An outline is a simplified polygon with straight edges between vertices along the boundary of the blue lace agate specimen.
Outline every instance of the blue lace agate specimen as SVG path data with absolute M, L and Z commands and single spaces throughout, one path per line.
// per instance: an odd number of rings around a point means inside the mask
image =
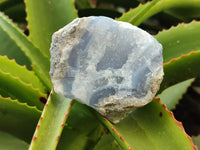
M 116 124 L 135 108 L 143 106 L 151 101 L 158 90 L 163 77 L 163 69 L 162 46 L 148 33 L 128 23 L 113 20 L 113 19 L 105 17 L 96 17 L 92 16 L 90 17 L 78 18 L 58 31 L 54 33 L 50 50 L 51 56 L 51 65 L 50 74 L 55 92 L 63 95 L 68 98 L 75 99 L 93 108 Z

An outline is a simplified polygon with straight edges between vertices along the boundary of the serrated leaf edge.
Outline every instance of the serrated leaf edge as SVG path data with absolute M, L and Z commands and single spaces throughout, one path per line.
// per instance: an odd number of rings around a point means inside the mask
M 15 62 L 19 67 L 27 69 L 29 72 L 33 72 L 34 73 L 32 70 L 28 70 L 27 66 L 25 65 L 19 65 L 13 57 L 13 59 L 9 59 L 7 55 L 0 55 L 0 57 L 3 57 L 7 59 L 11 62 Z
M 171 63 L 181 59 L 182 58 L 189 56 L 196 53 L 200 53 L 200 50 L 196 50 L 198 51 L 190 51 L 189 53 L 185 54 L 181 54 L 180 56 L 176 58 L 173 58 L 168 62 L 162 64 L 165 66 Z
M 129 145 L 125 140 L 119 133 L 115 128 L 107 119 L 96 112 L 97 111 L 91 110 L 92 111 L 92 115 L 93 113 L 98 119 L 110 132 L 113 136 L 114 138 L 121 147 L 122 149 L 127 150 L 132 150 L 132 149 Z
M 141 10 L 133 17 L 132 17 L 130 21 L 129 19 L 129 22 L 137 26 L 141 23 L 139 22 L 138 24 L 137 20 L 138 22 L 138 18 L 139 18 L 143 15 L 147 14 L 148 13 L 148 9 L 149 10 L 157 4 L 160 0 L 152 0 L 154 1 L 150 1 L 144 4 L 147 6 L 145 7 Z M 135 19 L 134 21 L 133 23 L 133 19 Z
M 27 88 L 31 88 L 33 92 L 34 90 L 36 92 L 40 95 L 42 96 L 40 97 L 45 97 L 46 99 L 47 95 L 48 94 L 43 93 L 42 94 L 40 90 L 33 87 L 32 84 L 28 84 L 22 81 L 22 79 L 21 81 L 19 77 L 15 77 L 10 74 L 12 73 L 6 73 L 1 70 L 0 71 L 1 73 L 7 76 L 9 76 L 9 77 L 14 79 L 15 80 L 16 80 L 21 84 L 27 87 Z M 30 105 L 27 103 L 30 107 L 32 105 Z M 25 98 L 24 101 L 26 101 Z
M 35 47 L 39 50 L 42 55 L 43 53 L 43 55 L 46 59 L 50 59 L 49 58 L 47 55 L 46 56 L 44 52 L 42 52 L 42 51 L 38 46 L 34 44 L 30 38 L 30 34 L 29 33 L 28 38 L 31 42 L 32 43 L 33 43 Z M 30 30 L 29 25 L 29 23 L 26 24 L 28 25 L 26 26 L 28 30 Z M 28 15 L 27 15 L 26 15 L 25 20 L 28 22 Z M 27 14 L 27 7 L 25 7 L 25 10 L 26 14 Z M 26 1 L 26 0 L 23 0 L 25 5 Z
M 11 77 L 11 78 L 15 78 L 13 79 L 17 80 L 24 85 L 31 88 L 35 91 L 36 91 L 41 95 L 47 97 L 47 94 L 46 93 L 42 93 L 39 89 L 40 88 L 34 88 L 32 84 L 30 83 L 26 83 L 22 80 L 21 80 L 19 76 L 14 76 L 9 72 L 5 72 L 0 69 L 0 72 Z
M 53 87 L 50 93 L 47 101 L 45 105 L 39 120 L 34 134 L 30 145 L 29 148 L 29 150 L 32 150 L 35 142 L 37 139 L 40 126 L 42 123 L 43 118 L 45 118 L 45 116 L 44 116 L 48 106 L 51 100 L 52 94 L 54 92 L 54 88 Z M 73 104 L 73 101 L 75 100 L 71 100 L 70 105 L 67 110 L 61 124 L 60 125 L 60 131 L 58 135 L 57 134 L 56 142 L 54 146 L 54 149 L 56 149 L 56 147 L 59 141 L 60 137 L 60 136 L 62 133 L 63 129 L 65 125 L 65 123 L 67 119 L 68 115 Z
M 171 110 L 177 109 L 176 108 L 176 107 L 179 103 L 179 102 L 183 97 L 186 93 L 188 89 L 193 83 L 195 81 L 195 77 L 194 79 L 193 77 L 191 82 L 186 89 L 178 99 L 178 101 L 175 105 Z M 156 96 L 158 95 L 154 96 L 158 99 L 161 99 L 158 97 Z
M 1 94 L 0 96 L 0 100 L 11 101 L 9 102 L 16 103 L 18 105 L 24 106 L 30 109 L 32 109 L 40 113 L 42 113 L 42 111 L 36 108 L 38 107 L 35 106 L 31 106 L 29 105 L 25 102 L 21 103 L 23 102 L 21 102 L 17 99 L 11 99 L 11 97 L 3 97 Z
M 165 32 L 169 32 L 171 30 L 178 28 L 182 26 L 188 26 L 193 24 L 194 23 L 200 23 L 200 22 L 194 19 L 190 22 L 189 23 L 185 23 L 183 22 L 176 24 L 178 25 L 173 25 L 168 29 L 163 29 L 160 31 L 155 35 L 153 36 L 156 36 L 160 33 Z
M 4 20 L 5 18 L 7 22 L 8 21 L 9 24 L 14 28 L 25 36 L 23 32 L 15 22 L 4 13 L 5 12 L 0 11 L 3 15 L 2 15 L 0 14 L 2 16 L 3 16 Z M 26 36 L 28 41 L 34 45 L 40 52 L 42 55 L 43 53 L 42 52 L 37 46 L 33 44 L 30 38 Z M 21 50 L 25 55 L 28 59 L 29 59 L 29 58 L 26 53 L 22 50 Z M 14 39 L 10 36 L 9 35 L 10 39 L 12 39 L 13 42 L 16 43 Z M 21 49 L 22 49 L 21 46 L 20 47 L 17 43 L 16 45 Z M 45 57 L 47 59 L 49 58 L 45 55 L 42 56 Z M 25 12 L 26 10 L 28 8 L 25 8 Z M 28 26 L 27 24 L 27 28 L 28 30 Z M 5 30 L 3 31 L 7 33 Z
M 130 9 L 126 12 L 123 12 L 121 16 L 116 18 L 114 19 L 118 20 L 121 20 L 121 17 L 123 17 L 123 15 L 130 13 L 132 13 L 129 11 L 133 11 L 137 8 L 138 8 L 143 5 L 150 3 L 150 1 L 146 2 L 145 4 L 139 3 L 136 7 L 132 8 L 128 8 Z M 132 18 L 125 22 L 130 22 L 131 20 L 134 16 Z
M 2 28 L 4 32 L 8 34 L 10 38 L 21 50 L 25 55 L 31 62 L 32 63 L 31 67 L 34 68 L 34 65 L 38 67 L 35 67 L 39 70 L 36 71 L 35 69 L 35 73 L 39 79 L 44 83 L 42 84 L 45 84 L 47 88 L 51 88 L 51 86 L 52 86 L 50 81 L 47 76 L 44 79 L 45 71 L 44 71 L 46 68 L 44 69 L 43 67 L 41 68 L 44 64 L 42 65 L 37 64 L 39 63 L 33 63 L 36 62 L 33 57 L 29 56 L 30 51 L 28 52 L 23 50 L 23 49 L 20 44 L 15 41 L 14 38 L 11 37 L 8 33 L 8 31 L 3 28 Z M 24 34 L 14 22 L 12 22 L 12 20 L 6 15 L 5 14 L 5 13 L 0 11 L 0 17 L 12 27 L 23 36 L 25 40 L 27 40 L 28 43 L 32 45 L 32 47 L 36 50 L 38 50 L 40 56 L 45 60 L 46 60 L 46 63 L 50 64 L 49 60 L 47 56 L 43 55 L 44 54 L 40 52 L 42 51 L 36 47 L 27 36 L 24 35 Z M 43 70 L 42 72 L 41 70 L 42 68 Z
M 26 65 L 22 65 L 24 66 L 18 64 L 15 59 L 10 59 L 6 56 L 8 55 L 1 56 L 0 54 L 0 57 L 2 57 L 6 58 L 9 62 L 14 63 L 12 62 L 16 63 L 17 66 L 22 69 L 26 69 L 26 71 L 33 74 L 38 81 L 40 81 L 38 77 L 36 75 L 34 71 L 30 70 L 27 69 Z M 14 76 L 11 72 L 7 72 L 3 71 L 0 69 L 0 71 L 5 73 L 9 73 L 14 77 L 18 78 L 23 82 L 26 84 L 33 86 L 34 89 L 37 90 L 41 91 L 42 90 L 38 88 L 40 87 L 35 87 L 31 84 L 33 83 L 27 83 L 22 80 L 21 77 L 18 76 Z M 42 84 L 44 83 L 40 82 L 43 87 L 42 86 L 43 90 L 47 88 Z
M 45 58 L 49 59 L 49 57 L 46 53 L 45 55 L 45 51 L 44 53 L 37 45 L 33 43 L 36 48 L 39 49 L 39 50 L 43 55 Z M 31 29 L 31 25 L 29 24 L 29 18 L 30 18 L 28 14 L 25 18 L 25 19 L 28 23 L 27 25 L 27 29 L 31 30 L 29 29 Z M 75 6 L 75 0 L 72 0 L 72 1 L 74 8 L 75 11 L 77 15 L 78 13 L 78 11 Z M 26 15 L 28 13 L 28 9 L 26 6 L 25 9 Z M 28 0 L 23 0 L 25 5 L 26 5 L 27 1 Z M 31 41 L 31 37 L 30 39 L 31 35 L 28 36 L 30 41 Z
M 195 82 L 195 78 L 192 79 L 194 80 L 190 83 L 185 91 L 179 99 L 178 104 L 177 102 L 173 109 L 176 109 L 176 107 L 179 103 L 179 102 L 184 96 L 187 92 L 189 87 L 191 87 L 191 85 Z
M 170 115 L 177 125 L 181 128 L 183 132 L 189 140 L 191 143 L 194 150 L 198 150 L 197 146 L 195 145 L 194 144 L 191 137 L 186 133 L 184 128 L 182 124 L 182 123 L 177 120 L 175 119 L 177 118 L 175 118 L 173 113 L 167 109 L 167 107 L 163 104 L 162 103 L 160 99 L 161 98 L 156 98 L 155 96 L 155 100 L 157 100 L 162 106 L 166 112 Z

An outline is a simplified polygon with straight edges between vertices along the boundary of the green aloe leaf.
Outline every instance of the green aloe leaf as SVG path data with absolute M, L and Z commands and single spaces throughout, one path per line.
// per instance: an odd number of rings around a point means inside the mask
M 95 144 L 100 141 L 98 140 L 100 139 L 98 134 L 93 134 L 92 132 L 93 132 L 99 131 L 99 129 L 93 130 L 93 131 L 90 133 L 94 135 L 85 135 L 83 132 L 83 134 L 79 131 L 76 129 L 69 127 L 66 125 L 64 129 L 60 140 L 58 144 L 57 150 L 83 150 L 94 149 Z M 79 124 L 80 126 L 83 124 Z M 77 144 L 78 143 L 80 144 Z
M 172 27 L 171 29 L 163 31 L 157 34 L 155 37 L 163 46 L 164 71 L 165 73 L 164 79 L 161 85 L 161 87 L 160 91 L 170 86 L 182 81 L 195 77 L 200 74 L 200 71 L 198 67 L 199 61 L 198 57 L 199 53 L 200 45 L 198 40 L 200 37 L 199 26 L 200 28 L 200 22 L 192 21 L 194 22 L 192 22 L 188 24 L 181 24 L 176 27 Z
M 121 148 L 118 143 L 114 140 L 113 136 L 109 133 L 105 134 L 104 134 L 99 141 L 93 150 L 121 150 Z
M 130 14 L 132 15 L 125 15 L 125 14 L 117 20 L 122 21 L 130 22 L 132 24 L 136 25 L 136 26 L 140 24 L 143 17 L 144 16 L 146 15 L 144 14 L 149 14 L 149 12 L 148 11 L 154 7 L 160 0 L 154 0 L 151 2 L 149 2 L 144 5 L 142 5 L 138 6 L 132 13 L 132 9 L 130 12 L 131 12 Z
M 181 8 L 182 7 L 178 8 L 172 8 L 165 11 L 164 12 L 168 14 L 184 21 L 185 22 L 192 20 L 195 18 L 199 18 L 200 16 L 200 9 L 199 0 L 196 0 L 196 3 L 195 0 L 193 0 L 193 3 L 188 3 L 187 7 L 186 5 Z
M 0 141 L 1 149 L 4 150 L 27 150 L 29 145 L 29 144 L 26 143 L 26 142 L 19 139 L 11 135 L 10 135 L 7 133 L 0 131 Z
M 158 100 L 153 100 L 151 103 L 143 107 L 139 108 L 135 110 L 127 117 L 122 121 L 116 125 L 112 125 L 107 119 L 101 120 L 104 124 L 109 130 L 116 140 L 122 147 L 124 149 L 130 149 L 130 146 L 134 150 L 146 149 L 150 150 L 161 149 L 185 149 L 192 150 L 196 148 L 192 142 L 191 138 L 187 135 L 185 133 L 181 123 L 176 121 L 172 113 L 167 110 L 165 106 L 161 104 Z
M 199 65 L 200 63 L 200 49 L 199 51 L 195 51 L 190 53 L 186 55 L 183 55 L 178 58 L 174 59 L 169 62 L 165 64 L 164 65 L 164 70 L 165 74 L 164 78 L 162 82 L 160 91 L 161 91 L 167 87 L 168 87 L 175 84 L 197 76 L 200 74 L 200 69 Z
M 198 148 L 199 150 L 200 148 L 200 135 L 196 136 L 193 136 L 192 139 L 194 143 L 194 145 L 195 143 Z
M 47 102 L 44 109 L 37 126 L 37 129 L 36 129 L 30 146 L 29 149 L 34 150 L 42 149 L 43 150 L 54 150 L 56 147 L 60 138 L 64 125 L 69 113 L 71 106 L 71 100 L 57 94 L 53 91 L 50 94 Z
M 143 4 L 145 5 L 140 5 L 134 9 L 131 10 L 121 16 L 118 20 L 133 23 L 131 24 L 137 25 L 141 24 L 144 21 L 154 15 L 162 11 L 174 8 L 187 9 L 191 7 L 191 8 L 198 7 L 199 9 L 200 5 L 199 0 L 189 0 L 191 1 L 185 0 L 161 0 L 159 1 L 153 0 L 153 1 Z M 136 16 L 140 15 L 139 16 L 139 17 Z M 150 9 L 145 9 L 148 8 Z M 156 1 L 156 3 L 154 2 Z
M 164 63 L 170 62 L 169 61 L 172 59 L 176 58 L 182 55 L 183 54 L 187 54 L 191 52 L 191 51 L 195 51 L 200 49 L 200 44 L 198 39 L 200 39 L 200 29 L 199 31 L 200 26 L 200 22 L 196 21 L 194 21 L 188 24 L 181 24 L 175 27 L 170 28 L 169 30 L 165 30 L 157 34 L 155 37 L 162 45 L 163 47 L 163 53 Z
M 121 147 L 123 150 L 128 150 L 132 149 L 130 145 L 129 144 L 120 134 L 108 120 L 96 112 L 94 110 L 93 112 L 102 123 L 112 135 Z
M 33 69 L 31 67 L 31 63 L 29 59 L 27 58 L 23 52 L 11 38 L 2 30 L 1 25 L 0 27 L 0 46 L 1 44 L 0 49 L 0 55 L 5 55 L 10 59 L 15 59 L 18 64 L 22 65 L 26 65 L 26 66 L 29 70 Z
M 169 87 L 170 88 L 165 89 L 162 93 L 156 96 L 156 97 L 161 99 L 162 103 L 166 105 L 167 109 L 171 110 L 175 108 L 175 107 L 178 103 L 181 98 L 182 98 L 183 94 L 185 94 L 187 90 L 191 85 L 194 80 L 194 78 L 192 79 L 190 79 L 179 83 Z
M 60 150 L 66 149 L 71 150 L 77 150 L 81 149 L 81 148 L 86 150 L 91 149 L 95 148 L 94 147 L 98 142 L 104 132 L 104 128 L 94 116 L 91 112 L 89 107 L 76 101 L 73 101 L 72 107 L 71 109 L 62 134 L 61 137 L 60 141 L 59 141 L 57 149 Z M 75 144 L 78 142 L 80 145 Z
M 37 47 L 39 47 L 46 56 L 49 56 L 49 51 L 51 40 L 51 38 L 52 34 L 60 28 L 72 21 L 73 19 L 77 17 L 77 15 L 74 6 L 74 1 L 72 0 L 59 0 L 59 2 L 56 0 L 25 0 L 25 1 L 27 12 L 28 27 L 30 32 L 30 38 Z
M 33 106 L 37 106 L 38 109 L 42 109 L 44 105 L 43 105 L 41 101 L 44 99 L 46 99 L 46 94 L 41 93 L 38 89 L 34 89 L 32 85 L 31 84 L 27 84 L 22 81 L 19 77 L 15 77 L 10 74 L 11 73 L 6 73 L 1 70 L 0 71 L 0 89 L 5 92 L 9 94 L 9 96 L 13 98 L 13 99 L 17 99 L 21 102 L 26 102 L 28 105 Z
M 29 143 L 34 132 L 35 126 L 36 126 L 41 113 L 40 111 L 35 108 L 37 107 L 31 107 L 29 106 L 25 103 L 21 103 L 17 100 L 13 100 L 10 98 L 3 98 L 1 95 L 0 97 L 0 130 L 11 134 Z
M 45 85 L 48 89 L 49 90 L 50 90 L 52 85 L 50 80 L 49 73 L 49 66 L 50 62 L 49 62 L 48 58 L 47 58 L 41 54 L 40 50 L 35 47 L 31 42 L 21 31 L 16 25 L 12 23 L 12 21 L 7 18 L 1 11 L 0 13 L 0 26 L 2 30 L 7 33 L 12 40 L 17 44 L 25 54 L 31 61 L 33 66 L 33 68 L 36 74 L 39 78 Z
M 33 71 L 28 71 L 25 66 L 21 66 L 16 63 L 15 60 L 10 60 L 5 56 L 0 56 L 0 70 L 1 70 L 5 73 L 9 73 L 13 76 L 15 77 L 19 77 L 22 81 L 28 84 L 33 84 L 31 85 L 35 88 L 38 88 L 41 92 L 45 93 L 46 91 L 44 86 L 41 82 L 37 77 Z
M 89 150 L 86 147 L 87 143 L 89 140 L 89 138 L 85 135 L 79 134 L 81 133 L 77 131 L 72 129 L 66 129 L 66 126 L 64 130 L 63 130 L 61 138 L 58 144 L 58 148 L 57 146 L 56 150 Z

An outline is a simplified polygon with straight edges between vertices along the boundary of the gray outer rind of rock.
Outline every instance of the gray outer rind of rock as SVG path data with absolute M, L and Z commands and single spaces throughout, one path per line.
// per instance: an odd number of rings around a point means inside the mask
M 110 18 L 104 17 L 96 17 L 92 16 L 90 17 L 78 18 L 53 34 L 51 48 L 50 47 L 51 59 L 51 63 L 50 76 L 56 92 L 68 98 L 75 99 L 95 109 L 100 113 L 115 123 L 118 122 L 131 112 L 134 108 L 144 106 L 152 100 L 158 90 L 163 77 L 163 69 L 162 46 L 148 33 L 128 23 L 124 22 L 116 21 Z

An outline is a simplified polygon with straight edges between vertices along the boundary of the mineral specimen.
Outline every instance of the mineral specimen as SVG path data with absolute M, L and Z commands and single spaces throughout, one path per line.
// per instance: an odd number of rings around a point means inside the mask
M 113 122 L 117 123 L 133 110 L 134 108 L 143 106 L 151 101 L 158 90 L 163 76 L 163 69 L 162 46 L 151 35 L 139 28 L 125 22 L 116 21 L 110 18 L 104 17 L 96 17 L 92 16 L 90 17 L 78 18 L 58 31 L 53 34 L 51 48 L 50 47 L 51 59 L 51 65 L 50 74 L 55 92 L 63 95 L 68 98 L 75 99 L 93 108 Z

